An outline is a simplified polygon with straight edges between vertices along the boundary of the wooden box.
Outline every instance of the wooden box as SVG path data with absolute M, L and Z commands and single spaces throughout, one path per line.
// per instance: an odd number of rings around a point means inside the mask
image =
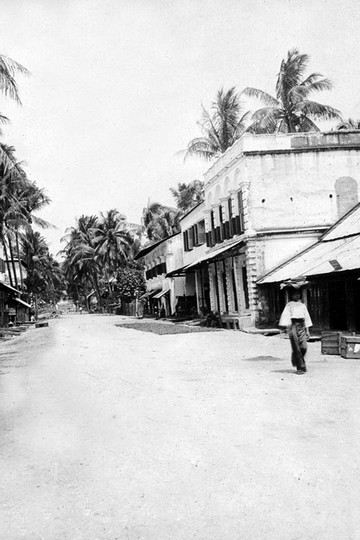
M 329 355 L 340 355 L 341 351 L 341 341 L 342 333 L 338 331 L 323 331 L 321 334 L 321 353 Z
M 349 336 L 342 336 L 341 341 L 341 356 L 344 358 L 351 358 L 360 359 L 360 335 L 353 335 Z

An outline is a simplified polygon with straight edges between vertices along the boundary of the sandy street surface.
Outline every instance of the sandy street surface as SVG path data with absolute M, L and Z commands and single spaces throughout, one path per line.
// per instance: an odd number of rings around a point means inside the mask
M 0 540 L 57 540 L 190 540 L 355 540 L 360 539 L 360 361 L 320 355 L 320 343 L 309 344 L 309 373 L 303 376 L 294 375 L 290 365 L 288 340 L 229 331 L 175 335 L 158 335 L 114 326 L 127 318 L 84 314 L 67 316 L 50 322 L 50 328 L 31 329 L 20 337 L 0 345 L 0 498 Z

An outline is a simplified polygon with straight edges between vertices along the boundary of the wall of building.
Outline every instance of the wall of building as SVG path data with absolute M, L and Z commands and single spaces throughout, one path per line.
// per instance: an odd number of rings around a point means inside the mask
M 264 275 L 277 266 L 285 262 L 317 241 L 322 232 L 320 231 L 306 234 L 276 235 L 268 235 L 256 238 L 256 267 L 257 275 L 260 276 Z
M 202 203 L 192 210 L 181 219 L 181 239 L 183 251 L 183 264 L 188 265 L 193 263 L 205 254 L 207 249 L 208 249 L 205 242 L 201 245 L 194 245 L 190 251 L 185 251 L 184 246 L 183 233 L 199 222 L 205 219 L 204 208 L 205 210 L 205 203 Z
M 331 226 L 345 212 L 358 202 L 358 194 L 360 186 L 360 150 L 315 150 L 297 153 L 252 155 L 246 157 L 247 182 L 249 186 L 248 203 L 250 226 L 255 231 L 261 231 L 270 228 L 288 228 L 297 229 L 305 227 L 324 226 Z M 345 185 L 341 193 L 337 188 L 341 179 L 345 179 Z M 346 183 L 354 186 L 352 195 L 346 189 Z

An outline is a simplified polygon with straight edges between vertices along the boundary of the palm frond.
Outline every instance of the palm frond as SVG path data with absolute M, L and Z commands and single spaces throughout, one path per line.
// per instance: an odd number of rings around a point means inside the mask
M 252 123 L 247 130 L 252 133 L 273 133 L 277 131 L 277 126 L 280 114 L 279 108 L 271 107 L 265 107 L 258 110 L 253 114 L 252 119 Z
M 268 93 L 256 88 L 246 87 L 241 93 L 251 98 L 255 98 L 261 101 L 265 104 L 274 107 L 279 106 L 279 101 Z
M 300 132 L 310 132 L 312 131 L 319 132 L 320 130 L 316 124 L 308 117 L 301 117 L 299 121 L 298 127 Z
M 314 101 L 305 100 L 299 103 L 298 102 L 296 109 L 304 115 L 306 116 L 310 115 L 317 119 L 324 120 L 330 120 L 334 119 L 341 120 L 341 115 L 340 111 L 330 106 L 321 104 Z
M 189 142 L 185 155 L 184 160 L 191 156 L 196 155 L 205 158 L 206 160 L 210 160 L 214 157 L 220 153 L 216 152 L 210 144 L 208 139 L 204 137 L 200 137 L 196 138 Z
M 19 104 L 21 104 L 17 84 L 15 80 L 15 76 L 17 72 L 23 75 L 29 75 L 28 70 L 23 66 L 17 62 L 6 56 L 0 54 L 0 91 L 7 97 L 9 97 L 14 100 Z

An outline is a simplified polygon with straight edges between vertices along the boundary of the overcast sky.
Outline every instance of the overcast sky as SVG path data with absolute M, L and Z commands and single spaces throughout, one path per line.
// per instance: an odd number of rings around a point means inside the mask
M 0 0 L 0 51 L 26 66 L 33 73 L 29 79 L 18 78 L 23 107 L 19 108 L 8 101 L 1 101 L 1 112 L 11 118 L 11 126 L 5 129 L 3 141 L 16 147 L 18 158 L 26 161 L 29 176 L 45 188 L 53 203 L 41 216 L 56 225 L 56 230 L 45 232 L 54 254 L 60 249 L 59 239 L 80 214 L 90 214 L 116 207 L 133 222 L 140 222 L 141 213 L 148 200 L 174 204 L 168 187 L 202 177 L 208 165 L 197 160 L 184 162 L 177 152 L 185 148 L 188 141 L 199 134 L 196 123 L 201 114 L 201 103 L 208 106 L 219 88 L 255 86 L 272 93 L 280 62 L 290 48 L 297 47 L 311 56 L 310 70 L 322 73 L 333 81 L 335 90 L 320 94 L 315 98 L 340 109 L 345 115 L 360 118 L 360 4 L 351 0 L 33 0 Z

